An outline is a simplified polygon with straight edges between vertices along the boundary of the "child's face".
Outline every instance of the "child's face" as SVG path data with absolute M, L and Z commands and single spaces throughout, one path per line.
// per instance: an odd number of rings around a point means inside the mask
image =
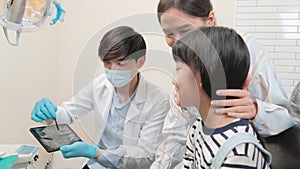
M 173 78 L 172 82 L 175 88 L 175 101 L 177 105 L 182 107 L 193 106 L 198 106 L 200 100 L 198 87 L 200 82 L 199 83 L 199 78 L 195 78 L 195 74 L 188 65 L 182 62 L 178 61 L 176 63 L 176 71 Z

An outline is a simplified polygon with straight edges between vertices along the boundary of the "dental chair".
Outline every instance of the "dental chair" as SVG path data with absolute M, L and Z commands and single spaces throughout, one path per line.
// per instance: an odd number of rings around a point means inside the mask
M 300 157 L 299 159 L 300 153 L 300 82 L 299 82 L 294 89 L 294 90 L 291 95 L 290 102 L 290 111 L 291 113 L 294 118 L 298 123 L 297 125 L 283 132 L 278 135 L 265 138 L 264 137 L 264 142 L 267 149 L 272 155 L 272 169 L 296 169 L 300 168 Z
M 290 100 L 290 111 L 292 115 L 299 124 L 300 122 L 300 80 L 297 85 L 295 87 L 291 95 Z
M 299 157 L 300 153 L 300 126 L 298 123 L 298 125 L 291 128 L 285 131 L 278 135 L 265 138 L 264 139 L 265 146 L 268 151 L 272 154 L 272 163 L 271 165 L 272 169 L 298 169 L 300 166 L 300 161 Z

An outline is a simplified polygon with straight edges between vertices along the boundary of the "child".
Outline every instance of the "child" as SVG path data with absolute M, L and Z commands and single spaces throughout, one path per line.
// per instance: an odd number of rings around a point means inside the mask
M 84 169 L 114 168 L 149 168 L 154 159 L 155 151 L 160 143 L 159 138 L 165 116 L 169 108 L 168 95 L 160 89 L 144 79 L 139 70 L 145 63 L 146 45 L 142 36 L 131 28 L 125 26 L 121 26 L 111 30 L 105 34 L 100 43 L 98 51 L 99 56 L 104 65 L 105 73 L 95 79 L 82 89 L 70 100 L 64 103 L 60 106 L 56 106 L 47 99 L 43 99 L 37 102 L 32 112 L 32 120 L 39 122 L 49 119 L 56 119 L 58 123 L 63 123 L 70 124 L 83 115 L 93 110 L 95 111 L 97 124 L 96 129 L 98 135 L 94 145 L 89 144 L 82 142 L 77 142 L 71 145 L 62 146 L 60 149 L 65 158 L 82 157 L 90 158 Z
M 220 115 L 213 113 L 216 107 L 211 106 L 211 100 L 220 100 L 225 99 L 216 95 L 216 90 L 221 89 L 241 89 L 245 83 L 251 80 L 248 75 L 250 60 L 249 53 L 246 45 L 243 40 L 234 30 L 220 27 L 206 27 L 188 33 L 179 41 L 175 43 L 172 50 L 174 59 L 176 62 L 176 71 L 173 82 L 176 89 L 175 98 L 176 104 L 182 107 L 196 106 L 201 117 L 193 125 L 190 131 L 189 137 L 187 140 L 187 151 L 184 156 L 184 164 L 183 168 L 211 168 L 214 159 L 217 153 L 225 142 L 230 138 L 239 133 L 247 133 L 254 137 L 258 136 L 248 121 L 228 116 L 224 114 Z M 262 152 L 256 145 L 249 143 L 242 143 L 231 149 L 222 163 L 222 167 L 227 168 L 269 168 L 269 165 Z

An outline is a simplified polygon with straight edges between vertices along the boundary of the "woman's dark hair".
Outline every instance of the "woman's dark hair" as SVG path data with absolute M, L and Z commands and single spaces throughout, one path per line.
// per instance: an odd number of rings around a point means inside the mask
M 145 56 L 146 52 L 146 44 L 144 39 L 141 34 L 138 33 L 134 31 L 135 30 L 130 27 L 124 26 L 119 26 L 107 32 L 103 37 L 100 42 L 100 44 L 98 50 L 98 55 L 102 61 L 107 61 L 115 59 L 121 57 L 119 56 L 124 56 L 124 58 L 129 59 L 134 59 L 136 60 L 143 56 Z
M 208 96 L 213 100 L 225 98 L 223 97 L 216 96 L 216 90 L 221 89 L 241 89 L 247 77 L 250 64 L 250 57 L 248 49 L 242 38 L 232 29 L 221 27 L 204 27 L 190 32 L 183 36 L 181 40 L 177 41 L 172 48 L 174 60 L 183 62 L 201 73 L 202 87 Z
M 173 8 L 177 9 L 183 12 L 192 16 L 199 17 L 208 17 L 209 13 L 213 10 L 212 4 L 211 4 L 210 0 L 160 0 L 159 5 L 158 3 L 157 13 L 159 22 L 160 22 L 161 16 L 164 12 L 165 13 L 168 9 Z

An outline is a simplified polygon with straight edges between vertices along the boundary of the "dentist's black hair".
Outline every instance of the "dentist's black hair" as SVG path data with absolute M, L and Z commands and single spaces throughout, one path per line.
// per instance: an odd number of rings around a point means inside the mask
M 126 26 L 121 26 L 114 28 L 107 32 L 103 37 L 100 42 L 100 44 L 98 50 L 98 55 L 102 61 L 108 61 L 116 59 L 120 57 L 124 57 L 126 61 L 126 59 L 133 59 L 137 60 L 141 57 L 146 55 L 146 44 L 144 39 L 141 34 L 137 33 L 133 28 Z

